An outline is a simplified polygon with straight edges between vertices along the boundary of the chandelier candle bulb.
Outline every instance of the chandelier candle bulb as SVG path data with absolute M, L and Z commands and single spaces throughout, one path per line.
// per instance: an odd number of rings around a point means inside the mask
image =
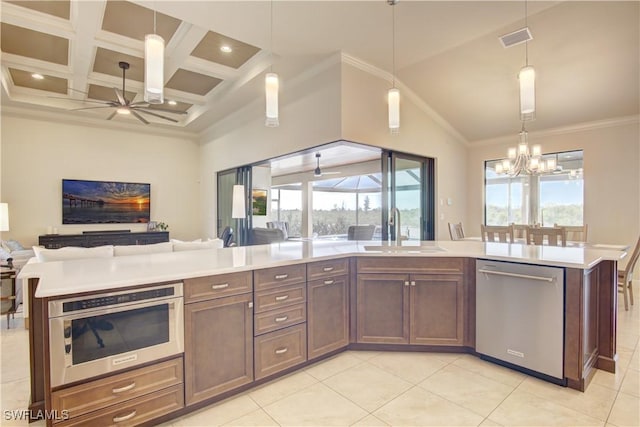
M 517 149 L 514 147 L 510 147 L 508 150 L 508 159 L 512 160 L 516 159 L 517 155 Z
M 529 167 L 533 170 L 537 170 L 539 166 L 539 159 L 537 158 L 531 158 L 530 161 Z
M 503 164 L 501 163 L 497 163 L 495 167 L 495 170 L 497 174 L 502 174 L 504 171 Z
M 536 144 L 532 146 L 532 156 L 541 156 L 541 146 Z
M 160 36 L 156 34 L 149 34 L 145 36 L 145 66 L 144 89 L 144 101 L 153 104 L 163 104 L 164 70 L 164 39 Z
M 518 147 L 518 153 L 521 155 L 528 155 L 529 153 L 528 145 L 525 141 L 525 143 L 521 142 Z
M 546 172 L 547 170 L 547 163 L 544 161 L 540 161 L 539 164 L 539 168 L 538 168 L 541 173 Z
M 511 168 L 511 164 L 509 160 L 508 159 L 504 159 L 502 163 L 502 170 L 503 168 L 504 172 L 508 172 Z
M 547 159 L 547 169 L 550 171 L 554 171 L 557 167 L 557 163 L 555 158 L 550 158 L 552 159 Z
M 266 118 L 265 125 L 268 127 L 275 127 L 279 126 L 278 111 L 278 99 L 279 81 L 277 73 L 267 73 L 265 77 L 266 108 Z
M 391 134 L 398 134 L 400 126 L 400 96 L 398 88 L 391 88 L 388 93 L 388 103 L 389 127 Z

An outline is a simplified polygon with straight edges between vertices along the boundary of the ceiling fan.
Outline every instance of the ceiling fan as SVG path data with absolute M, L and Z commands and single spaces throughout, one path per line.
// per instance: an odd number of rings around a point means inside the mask
M 317 152 L 315 155 L 317 161 L 317 165 L 314 171 L 314 177 L 320 177 L 326 175 L 340 174 L 341 172 L 336 171 L 330 172 L 322 172 L 320 167 L 319 160 L 320 162 L 321 153 Z
M 179 121 L 172 118 L 155 112 L 148 109 L 150 104 L 144 101 L 134 102 L 126 99 L 125 80 L 125 76 L 126 70 L 130 68 L 129 63 L 122 61 L 117 64 L 122 70 L 122 90 L 114 88 L 115 94 L 117 99 L 112 101 L 89 101 L 105 105 L 98 107 L 87 107 L 74 109 L 69 111 L 76 111 L 93 109 L 112 108 L 116 110 L 106 118 L 111 121 L 117 114 L 131 114 L 146 125 L 150 123 L 140 113 L 149 115 L 163 119 L 175 123 Z M 187 111 L 167 111 L 168 113 L 179 114 L 187 114 Z

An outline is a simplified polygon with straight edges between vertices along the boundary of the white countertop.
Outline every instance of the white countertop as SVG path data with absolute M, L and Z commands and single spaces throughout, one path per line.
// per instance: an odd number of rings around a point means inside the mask
M 621 260 L 626 254 L 621 247 L 605 245 L 585 247 L 561 247 L 467 241 L 403 241 L 400 247 L 380 241 L 291 241 L 266 245 L 152 254 L 51 262 L 30 262 L 21 269 L 18 279 L 40 278 L 35 297 L 50 297 L 77 293 L 110 290 L 117 288 L 248 270 L 353 256 L 465 257 L 584 269 L 593 267 L 602 260 Z

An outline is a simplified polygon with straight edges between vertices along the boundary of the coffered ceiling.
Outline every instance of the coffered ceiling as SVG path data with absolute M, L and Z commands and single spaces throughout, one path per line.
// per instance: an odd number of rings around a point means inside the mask
M 65 111 L 97 105 L 95 101 L 115 101 L 115 88 L 122 88 L 122 71 L 118 66 L 119 60 L 131 63 L 126 73 L 127 100 L 141 101 L 143 88 L 144 36 L 154 32 L 154 10 L 157 31 L 165 40 L 165 99 L 177 102 L 153 107 L 178 121 L 174 124 L 151 116 L 149 126 L 199 132 L 249 103 L 263 103 L 263 73 L 272 66 L 281 76 L 282 86 L 340 50 L 389 74 L 393 69 L 391 11 L 385 0 L 316 1 L 113 0 L 1 1 L 1 38 L 2 106 L 63 113 L 68 117 L 106 119 L 111 113 L 106 110 Z M 524 45 L 504 49 L 497 37 L 524 27 L 524 1 L 432 1 L 402 0 L 396 5 L 395 68 L 397 79 L 420 100 L 470 142 L 514 134 L 519 131 L 517 73 L 524 64 Z M 528 1 L 528 25 L 534 38 L 529 44 L 529 60 L 537 69 L 537 119 L 527 125 L 530 132 L 640 114 L 640 1 Z M 133 117 L 115 117 L 112 122 L 144 126 Z M 32 73 L 40 73 L 45 79 L 33 80 Z M 232 48 L 230 53 L 219 50 L 223 44 Z M 187 111 L 183 116 L 170 111 Z

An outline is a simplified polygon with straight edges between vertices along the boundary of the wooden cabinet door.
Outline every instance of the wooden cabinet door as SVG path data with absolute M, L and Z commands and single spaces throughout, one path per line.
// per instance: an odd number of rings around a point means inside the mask
M 357 280 L 357 343 L 382 343 L 405 344 L 409 343 L 409 276 L 404 274 L 359 274 Z
M 251 382 L 253 378 L 253 322 L 252 293 L 239 295 L 185 305 L 185 388 L 187 405 L 201 401 Z
M 463 312 L 464 306 L 463 277 L 458 275 L 410 275 L 410 282 L 411 303 L 410 312 L 410 344 L 436 345 L 462 345 L 464 336 Z
M 312 359 L 337 349 L 345 347 L 349 344 L 349 282 L 347 274 L 342 276 L 330 277 L 308 282 L 307 296 L 308 302 L 307 322 L 308 332 L 308 359 Z

